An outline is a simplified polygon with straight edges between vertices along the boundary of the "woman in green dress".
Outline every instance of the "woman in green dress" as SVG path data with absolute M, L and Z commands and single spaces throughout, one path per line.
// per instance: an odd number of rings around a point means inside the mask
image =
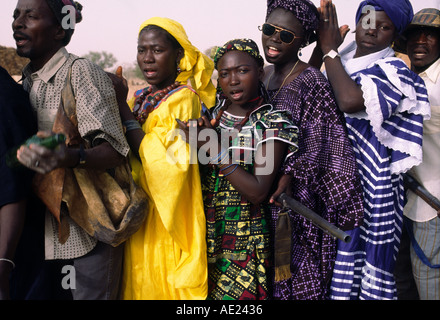
M 297 127 L 292 123 L 289 112 L 276 111 L 267 101 L 261 80 L 263 75 L 263 60 L 254 41 L 247 39 L 238 39 L 230 41 L 218 50 L 214 60 L 219 76 L 219 92 L 216 106 L 211 111 L 213 119 L 209 121 L 207 116 L 197 120 L 199 131 L 208 130 L 203 133 L 218 139 L 205 144 L 198 140 L 199 155 L 207 152 L 210 163 L 203 167 L 202 179 L 205 211 L 207 220 L 207 237 L 209 272 L 208 299 L 222 300 L 260 300 L 269 299 L 268 274 L 271 258 L 268 221 L 269 215 L 267 204 L 271 189 L 283 161 L 296 151 Z M 190 121 L 187 126 L 197 123 Z

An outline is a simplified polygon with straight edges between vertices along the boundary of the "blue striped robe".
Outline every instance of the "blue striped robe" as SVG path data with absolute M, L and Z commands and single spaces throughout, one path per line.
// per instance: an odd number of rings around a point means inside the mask
M 422 161 L 423 120 L 430 117 L 428 96 L 423 80 L 409 69 L 403 61 L 394 57 L 388 57 L 377 61 L 363 70 L 354 73 L 350 76 L 363 89 L 366 111 L 355 114 L 346 114 L 348 133 L 355 151 L 364 194 L 364 224 L 360 227 L 348 232 L 353 238 L 349 244 L 338 242 L 338 252 L 331 287 L 331 299 L 396 299 L 396 290 L 393 272 L 401 236 L 405 196 L 401 173 L 405 172 Z

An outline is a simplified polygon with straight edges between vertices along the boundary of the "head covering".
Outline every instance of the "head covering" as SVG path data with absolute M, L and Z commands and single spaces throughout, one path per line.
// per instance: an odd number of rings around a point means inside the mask
M 215 55 L 214 59 L 215 69 L 217 69 L 218 62 L 227 52 L 234 51 L 241 51 L 246 53 L 255 58 L 259 66 L 264 66 L 264 60 L 260 54 L 258 46 L 253 40 L 249 39 L 235 39 L 229 41 L 224 45 L 218 49 Z
M 412 21 L 407 27 L 404 33 L 411 29 L 419 27 L 430 27 L 440 29 L 440 11 L 439 9 L 431 8 L 427 8 L 421 10 L 415 14 L 413 19 Z
M 315 41 L 316 41 L 316 31 L 319 25 L 319 15 L 318 11 L 316 7 L 311 1 L 307 0 L 267 0 L 267 12 L 266 21 L 269 16 L 275 9 L 280 8 L 284 9 L 293 13 L 297 19 L 301 22 L 306 34 L 309 35 L 308 43 L 303 44 L 307 45 Z
M 404 37 L 400 37 L 395 43 L 394 49 L 399 52 L 406 54 L 406 37 L 409 31 L 414 29 L 427 27 L 437 29 L 440 35 L 440 10 L 433 8 L 427 8 L 421 10 L 415 14 L 413 19 L 411 23 L 407 27 L 403 33 Z
M 155 25 L 165 30 L 177 40 L 184 50 L 184 56 L 180 61 L 179 68 L 180 66 L 181 71 L 176 80 L 181 83 L 187 83 L 189 79 L 191 81 L 191 85 L 197 92 L 205 105 L 209 108 L 214 106 L 216 91 L 214 86 L 211 81 L 211 77 L 214 70 L 214 65 L 212 60 L 202 53 L 195 47 L 191 43 L 182 25 L 176 21 L 168 18 L 155 17 L 146 21 L 140 26 L 139 33 L 146 27 L 149 25 Z
M 229 41 L 222 46 L 217 49 L 214 59 L 215 69 L 219 68 L 218 67 L 218 63 L 223 56 L 227 53 L 233 51 L 239 51 L 244 52 L 248 54 L 256 60 L 258 65 L 262 67 L 264 66 L 264 60 L 260 53 L 258 46 L 253 40 L 245 38 L 241 39 L 234 39 Z M 263 83 L 260 80 L 259 87 L 259 94 L 263 97 L 264 101 L 270 101 Z M 220 94 L 219 99 L 227 99 L 223 93 L 219 82 L 218 81 L 217 93 Z
M 414 14 L 412 6 L 409 0 L 367 0 L 361 2 L 358 8 L 356 15 L 356 24 L 358 23 L 362 15 L 362 10 L 365 6 L 369 5 L 374 7 L 378 11 L 384 11 L 392 21 L 398 33 L 401 34 L 413 18 Z

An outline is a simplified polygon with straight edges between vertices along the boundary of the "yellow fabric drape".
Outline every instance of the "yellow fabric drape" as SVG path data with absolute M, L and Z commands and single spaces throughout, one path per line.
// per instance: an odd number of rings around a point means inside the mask
M 183 47 L 185 54 L 181 60 L 179 66 L 182 72 L 178 76 L 176 80 L 185 85 L 189 79 L 190 85 L 195 89 L 208 109 L 215 105 L 216 91 L 211 79 L 214 68 L 214 64 L 212 60 L 191 44 L 185 31 L 181 24 L 169 18 L 153 17 L 142 24 L 139 30 L 139 34 L 147 25 L 155 25 L 164 29 L 170 33 L 179 43 Z
M 145 136 L 139 150 L 142 163 L 132 157 L 131 162 L 135 181 L 144 188 L 149 198 L 149 214 L 142 228 L 127 241 L 125 250 L 123 285 L 123 298 L 133 300 L 196 300 L 205 299 L 207 295 L 207 272 L 206 225 L 198 164 L 190 164 L 189 159 L 190 148 L 178 134 L 171 134 L 177 126 L 176 118 L 183 120 L 198 118 L 202 109 L 200 99 L 191 89 L 185 88 L 172 95 L 150 114 L 143 126 Z M 170 150 L 177 150 L 172 158 L 168 157 Z M 134 98 L 129 103 L 133 109 Z M 174 164 L 171 160 L 178 160 Z

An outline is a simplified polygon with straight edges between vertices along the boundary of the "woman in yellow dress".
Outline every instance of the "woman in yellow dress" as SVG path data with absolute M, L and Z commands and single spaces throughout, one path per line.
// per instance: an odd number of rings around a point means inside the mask
M 144 226 L 126 242 L 122 294 L 122 298 L 130 300 L 198 300 L 205 299 L 207 295 L 206 221 L 204 212 L 199 171 L 197 161 L 190 161 L 190 148 L 174 130 L 178 127 L 176 118 L 184 121 L 200 117 L 203 104 L 209 108 L 215 104 L 215 88 L 210 80 L 215 66 L 212 61 L 191 44 L 182 26 L 177 22 L 167 18 L 155 17 L 144 22 L 140 28 L 137 53 L 138 63 L 149 86 L 135 93 L 134 97 L 125 104 L 125 98 L 120 98 L 121 115 L 126 131 L 126 136 L 132 151 L 131 160 L 133 176 L 136 182 L 144 188 L 149 198 L 149 211 Z

